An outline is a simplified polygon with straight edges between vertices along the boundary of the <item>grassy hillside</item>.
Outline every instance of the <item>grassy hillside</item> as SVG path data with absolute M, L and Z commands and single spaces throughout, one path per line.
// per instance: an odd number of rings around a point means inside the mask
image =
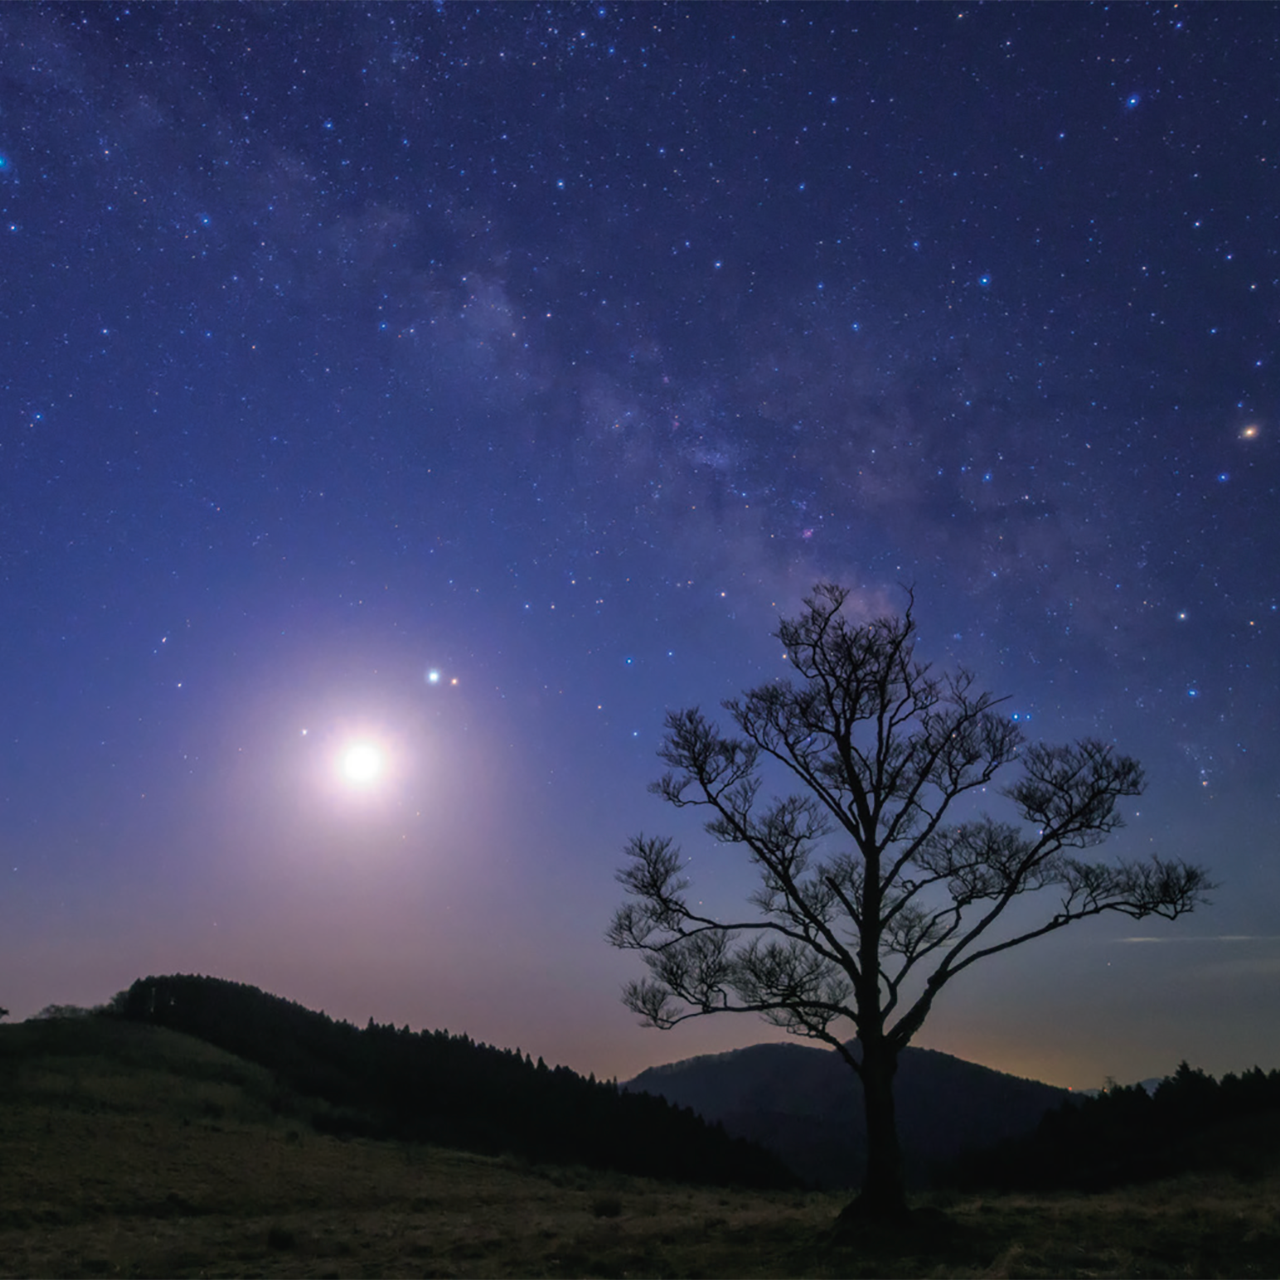
M 20 1276 L 174 1275 L 389 1276 L 1011 1276 L 1259 1276 L 1280 1274 L 1280 1179 L 1191 1178 L 1093 1199 L 1077 1195 L 956 1198 L 946 1205 L 953 1225 L 922 1232 L 909 1243 L 870 1236 L 855 1245 L 831 1246 L 824 1237 L 842 1202 L 840 1195 L 696 1188 L 575 1168 L 537 1167 L 509 1157 L 485 1157 L 408 1144 L 321 1136 L 306 1122 L 303 1102 L 281 1096 L 268 1073 L 194 1039 L 160 1028 L 95 1018 L 0 1027 L 0 1274 Z

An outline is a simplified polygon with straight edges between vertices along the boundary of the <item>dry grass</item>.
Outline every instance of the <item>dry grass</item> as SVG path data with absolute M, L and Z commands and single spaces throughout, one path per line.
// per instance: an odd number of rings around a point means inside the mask
M 950 1224 L 905 1238 L 868 1233 L 854 1244 L 834 1245 L 826 1238 L 843 1197 L 817 1194 L 765 1194 L 690 1187 L 575 1169 L 539 1168 L 436 1149 L 319 1137 L 301 1122 L 274 1114 L 266 1075 L 198 1042 L 148 1028 L 125 1028 L 97 1054 L 34 1053 L 16 1043 L 17 1027 L 0 1032 L 0 1274 L 30 1276 L 174 1275 L 377 1276 L 1235 1276 L 1280 1274 L 1280 1180 L 1187 1179 L 1106 1196 L 964 1197 L 945 1204 Z

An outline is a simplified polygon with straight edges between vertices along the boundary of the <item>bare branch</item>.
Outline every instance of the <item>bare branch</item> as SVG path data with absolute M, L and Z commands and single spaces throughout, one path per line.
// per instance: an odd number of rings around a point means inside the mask
M 1119 797 L 1140 795 L 1144 785 L 1143 771 L 1135 759 L 1115 755 L 1109 746 L 1095 739 L 1084 739 L 1075 744 L 1062 746 L 1033 745 L 1021 756 L 1026 776 L 1004 792 L 1015 802 L 1023 818 L 1036 824 L 1063 846 L 1082 848 L 1095 846 L 1124 823 L 1114 808 Z

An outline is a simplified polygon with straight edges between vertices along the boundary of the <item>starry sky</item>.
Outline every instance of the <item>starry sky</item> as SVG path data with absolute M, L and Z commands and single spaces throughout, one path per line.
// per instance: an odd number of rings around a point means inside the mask
M 1075 1088 L 1168 1073 L 1182 1057 L 1212 1072 L 1280 1066 L 1280 518 L 1280 330 L 1280 14 L 1272 5 L 34 5 L 0 7 L 0 1001 L 20 1018 L 50 1003 L 97 1004 L 145 973 L 202 972 L 255 984 L 338 1017 L 447 1029 L 607 1077 L 778 1035 L 750 1017 L 703 1019 L 666 1033 L 639 1027 L 618 996 L 640 962 L 605 945 L 625 840 L 639 832 L 679 837 L 697 886 L 726 901 L 748 884 L 735 858 L 650 794 L 666 710 L 717 701 L 786 672 L 773 631 L 820 579 L 845 583 L 863 616 L 898 609 L 913 584 L 923 657 L 971 667 L 1035 739 L 1099 735 L 1144 762 L 1150 783 L 1107 852 L 1188 857 L 1213 869 L 1213 905 L 1173 925 L 1105 918 L 983 963 L 951 986 L 916 1043 Z

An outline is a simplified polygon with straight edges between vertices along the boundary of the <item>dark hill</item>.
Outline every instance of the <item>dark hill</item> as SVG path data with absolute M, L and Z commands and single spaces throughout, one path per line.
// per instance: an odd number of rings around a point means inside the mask
M 112 1001 L 112 1012 L 126 1019 L 183 1031 L 272 1072 L 285 1091 L 324 1100 L 330 1107 L 315 1118 L 328 1131 L 429 1142 L 484 1154 L 510 1153 L 540 1162 L 583 1165 L 669 1179 L 763 1187 L 794 1186 L 795 1179 L 775 1156 L 658 1097 L 581 1077 L 572 1071 L 441 1031 L 416 1033 L 371 1022 L 363 1030 L 250 986 L 208 977 L 172 976 L 141 979 Z
M 772 1043 L 716 1055 L 694 1058 L 644 1071 L 623 1087 L 658 1094 L 678 1105 L 691 1107 L 709 1121 L 721 1121 L 727 1133 L 752 1140 L 774 1152 L 805 1180 L 824 1187 L 855 1186 L 862 1178 L 865 1143 L 865 1124 L 860 1082 L 835 1051 L 791 1043 Z M 910 1180 L 916 1186 L 927 1185 L 934 1173 L 965 1150 L 1029 1133 L 1045 1113 L 1070 1097 L 1069 1091 L 1009 1075 L 932 1050 L 909 1047 L 902 1055 L 896 1080 L 897 1118 Z

